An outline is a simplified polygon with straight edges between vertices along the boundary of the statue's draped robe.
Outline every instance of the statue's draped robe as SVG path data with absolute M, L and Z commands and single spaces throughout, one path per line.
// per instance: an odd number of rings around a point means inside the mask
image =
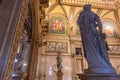
M 88 71 L 91 73 L 116 73 L 115 69 L 112 67 L 110 62 L 109 61 L 108 55 L 105 43 L 105 39 L 102 37 L 102 33 L 101 35 L 96 28 L 97 27 L 100 29 L 98 30 L 102 30 L 102 25 L 98 15 L 97 15 L 91 11 L 89 10 L 85 10 L 81 12 L 78 18 L 78 21 L 77 22 L 81 31 L 81 35 L 84 49 L 85 56 L 87 60 L 88 64 Z

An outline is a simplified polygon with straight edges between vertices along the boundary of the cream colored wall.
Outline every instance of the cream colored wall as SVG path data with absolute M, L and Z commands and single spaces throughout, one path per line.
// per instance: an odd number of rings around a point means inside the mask
M 120 61 L 120 55 L 110 55 L 110 60 L 113 66 L 113 67 L 118 71 L 116 72 L 120 74 L 120 64 L 119 59 Z

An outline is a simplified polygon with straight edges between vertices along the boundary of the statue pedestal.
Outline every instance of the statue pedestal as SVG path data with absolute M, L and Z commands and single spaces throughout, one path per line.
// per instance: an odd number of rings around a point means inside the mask
M 80 80 L 120 80 L 120 75 L 116 74 L 77 74 Z

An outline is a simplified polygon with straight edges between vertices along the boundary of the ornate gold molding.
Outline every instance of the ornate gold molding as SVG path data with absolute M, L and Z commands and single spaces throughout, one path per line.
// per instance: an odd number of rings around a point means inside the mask
M 67 5 L 80 6 L 82 6 L 86 4 L 90 4 L 93 6 L 91 7 L 97 8 L 108 9 L 113 10 L 117 9 L 119 5 L 115 5 L 119 3 L 119 1 L 118 0 L 116 1 L 108 1 L 110 2 L 106 1 L 101 1 L 93 0 L 95 1 L 91 0 L 61 0 L 57 2 L 61 3 L 59 4 Z
M 23 24 L 24 22 L 25 16 L 24 18 L 26 11 L 27 7 L 29 2 L 29 0 L 23 0 L 23 6 L 22 6 L 19 18 L 16 31 L 14 38 L 13 44 L 11 49 L 11 53 L 10 54 L 8 63 L 5 75 L 4 80 L 11 80 L 11 76 L 13 75 L 11 75 L 13 67 L 14 59 L 17 52 L 17 48 L 19 43 L 21 33 Z
M 118 13 L 119 19 L 120 21 L 120 9 L 118 9 Z

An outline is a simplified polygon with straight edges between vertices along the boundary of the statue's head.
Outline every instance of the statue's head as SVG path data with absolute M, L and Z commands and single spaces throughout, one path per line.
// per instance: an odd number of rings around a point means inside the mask
M 83 9 L 86 10 L 91 10 L 91 5 L 89 4 L 87 4 L 83 6 Z

